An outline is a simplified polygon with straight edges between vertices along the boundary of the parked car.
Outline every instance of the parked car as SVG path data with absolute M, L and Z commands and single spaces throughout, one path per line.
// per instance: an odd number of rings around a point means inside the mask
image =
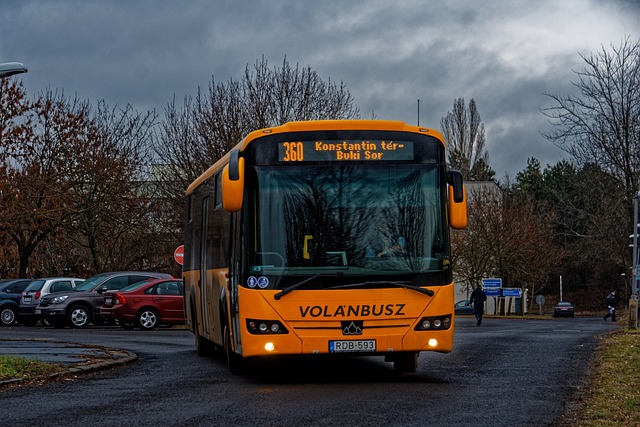
M 35 310 L 42 297 L 54 292 L 67 291 L 71 290 L 84 281 L 85 279 L 64 277 L 59 277 L 55 278 L 43 278 L 32 281 L 22 293 L 19 305 L 18 318 L 20 322 L 27 326 L 35 326 L 41 317 L 35 314 Z
M 570 302 L 558 302 L 554 307 L 554 311 L 553 318 L 562 317 L 569 317 L 574 318 L 574 305 Z
M 145 330 L 152 329 L 161 324 L 181 324 L 185 323 L 184 310 L 184 288 L 182 279 L 153 279 L 133 284 L 116 291 L 104 292 L 104 303 L 101 308 L 100 314 L 104 319 L 117 321 L 119 325 L 126 329 L 130 329 L 135 326 Z
M 473 307 L 469 304 L 469 300 L 463 300 L 456 302 L 454 306 L 454 311 L 456 315 L 469 315 L 474 314 Z
M 13 324 L 17 320 L 21 294 L 24 290 L 34 279 L 5 279 L 0 282 L 0 325 L 9 326 Z
M 42 298 L 34 313 L 55 327 L 61 328 L 68 324 L 73 328 L 84 328 L 90 323 L 101 324 L 105 321 L 100 315 L 100 308 L 104 301 L 102 294 L 109 290 L 118 290 L 128 285 L 153 278 L 172 278 L 169 274 L 153 272 L 132 271 L 128 272 L 113 272 L 99 274 L 90 278 L 72 290 L 52 293 Z

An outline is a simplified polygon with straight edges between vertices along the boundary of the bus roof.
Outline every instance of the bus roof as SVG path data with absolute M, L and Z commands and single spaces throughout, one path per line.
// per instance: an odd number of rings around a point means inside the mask
M 264 136 L 282 133 L 307 131 L 326 130 L 368 130 L 397 131 L 428 134 L 444 141 L 443 137 L 438 131 L 428 128 L 410 125 L 400 121 L 378 120 L 318 120 L 314 121 L 305 121 L 289 122 L 280 126 L 261 129 L 251 132 L 238 143 L 234 148 L 241 152 L 254 140 Z M 187 188 L 186 193 L 188 195 L 203 182 L 212 176 L 224 167 L 229 162 L 229 152 L 228 152 L 204 172 Z

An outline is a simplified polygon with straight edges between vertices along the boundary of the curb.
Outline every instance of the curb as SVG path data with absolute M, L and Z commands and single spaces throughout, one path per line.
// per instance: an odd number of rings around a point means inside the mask
M 56 342 L 45 339 L 8 339 L 0 341 L 14 341 L 42 343 L 42 345 L 53 344 L 61 345 L 67 348 L 76 348 L 80 351 L 77 357 L 81 360 L 72 364 L 66 370 L 50 374 L 26 378 L 13 378 L 4 380 L 0 380 L 0 386 L 17 384 L 29 381 L 49 379 L 53 379 L 70 375 L 75 375 L 107 369 L 112 367 L 121 366 L 134 362 L 138 359 L 137 354 L 123 349 L 115 349 L 97 345 L 72 343 L 66 342 Z M 89 352 L 94 352 L 98 351 L 102 354 L 98 357 L 94 354 L 84 354 L 81 349 L 85 349 Z

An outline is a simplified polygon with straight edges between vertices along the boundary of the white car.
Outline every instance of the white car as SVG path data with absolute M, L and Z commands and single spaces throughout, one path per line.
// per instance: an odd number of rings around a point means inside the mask
M 41 298 L 49 293 L 61 291 L 71 290 L 84 281 L 85 279 L 64 277 L 57 277 L 53 278 L 44 278 L 36 280 L 29 284 L 25 290 L 21 294 L 18 316 L 20 322 L 27 326 L 35 326 L 41 317 L 35 314 L 35 310 L 39 303 Z

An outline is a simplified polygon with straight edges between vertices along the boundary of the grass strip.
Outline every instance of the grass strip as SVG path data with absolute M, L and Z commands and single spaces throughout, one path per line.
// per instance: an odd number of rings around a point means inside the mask
M 62 372 L 66 367 L 59 365 L 46 363 L 21 357 L 4 355 L 0 355 L 0 381 L 19 378 L 27 380 L 32 380 L 48 376 L 55 373 Z
M 634 330 L 623 330 L 608 336 L 604 339 L 591 374 L 588 389 L 583 399 L 583 406 L 574 425 L 583 427 L 640 426 L 640 330 Z

